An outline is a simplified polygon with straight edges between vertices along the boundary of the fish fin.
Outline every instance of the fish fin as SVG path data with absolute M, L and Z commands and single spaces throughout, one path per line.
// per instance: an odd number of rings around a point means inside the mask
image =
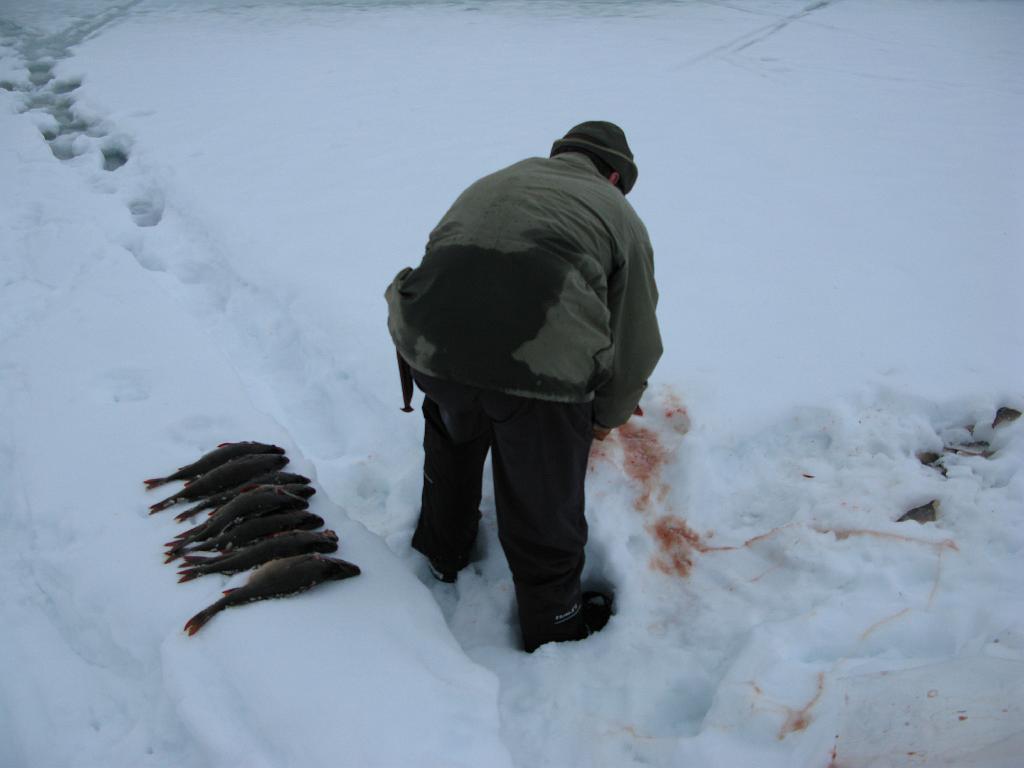
M 182 583 L 196 579 L 197 577 L 201 575 L 196 569 L 187 569 L 189 570 L 180 571 L 178 575 L 180 576 L 177 583 Z
M 168 552 L 170 553 L 165 553 L 166 557 L 164 563 L 168 564 L 179 558 L 180 554 L 176 552 Z
M 232 442 L 223 442 L 225 443 L 221 443 L 216 446 L 217 448 L 221 448 L 235 444 Z
M 218 612 L 224 608 L 219 601 L 201 611 L 186 622 L 184 629 L 190 637 L 197 632 Z
M 168 478 L 153 478 L 151 479 L 147 479 L 143 481 L 148 491 L 154 488 L 169 482 Z
M 183 557 L 184 562 L 190 565 L 202 564 L 207 562 L 215 558 L 199 556 L 190 554 L 184 554 Z
M 175 495 L 150 506 L 150 514 L 153 514 L 176 504 L 179 498 Z
M 178 522 L 183 522 L 192 518 L 196 515 L 203 510 L 192 508 L 176 515 L 174 519 Z
M 238 591 L 239 588 L 228 588 L 230 589 L 223 590 L 222 594 L 226 596 L 229 595 L 234 592 Z
M 201 524 L 176 535 L 175 539 L 180 541 L 185 539 L 190 536 L 200 532 L 204 527 L 205 523 Z

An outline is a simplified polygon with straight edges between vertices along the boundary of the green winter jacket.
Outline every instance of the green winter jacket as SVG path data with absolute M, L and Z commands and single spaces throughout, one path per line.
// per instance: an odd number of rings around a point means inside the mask
M 420 266 L 402 270 L 387 289 L 389 329 L 400 354 L 415 369 L 439 378 L 526 397 L 569 402 L 594 401 L 595 421 L 606 427 L 618 427 L 630 417 L 663 350 L 655 313 L 658 295 L 654 278 L 653 251 L 644 225 L 623 195 L 598 172 L 586 155 L 569 153 L 550 158 L 530 158 L 478 180 L 461 194 L 431 234 Z

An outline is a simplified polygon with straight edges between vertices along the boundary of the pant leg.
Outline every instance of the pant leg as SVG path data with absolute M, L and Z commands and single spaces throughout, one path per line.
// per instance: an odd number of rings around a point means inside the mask
M 456 572 L 468 563 L 469 552 L 476 538 L 479 525 L 483 467 L 491 440 L 490 425 L 479 404 L 475 391 L 467 387 L 414 373 L 415 379 L 427 396 L 422 404 L 425 422 L 424 441 L 424 476 L 420 515 L 411 545 L 432 560 L 444 571 Z
M 499 536 L 514 578 L 520 623 L 525 650 L 531 651 L 545 642 L 584 638 L 586 631 L 582 618 L 580 576 L 584 563 L 584 549 L 587 539 L 584 486 L 592 437 L 592 403 L 558 403 L 491 393 L 482 393 L 483 410 L 492 418 L 494 480 Z

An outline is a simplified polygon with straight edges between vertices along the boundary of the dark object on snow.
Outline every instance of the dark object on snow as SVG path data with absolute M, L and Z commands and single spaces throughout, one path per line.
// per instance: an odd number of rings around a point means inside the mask
M 241 492 L 224 504 L 230 503 L 252 493 L 269 492 L 305 499 L 315 495 L 316 491 L 311 485 L 300 483 L 292 484 L 251 484 L 244 486 Z M 192 509 L 178 515 L 175 520 L 181 522 L 193 516 Z M 210 515 L 216 514 L 215 509 Z
M 311 485 L 300 483 L 293 484 L 263 484 L 250 486 L 245 492 L 246 494 L 262 492 L 271 493 L 303 499 L 308 499 L 316 494 L 316 489 Z
M 256 485 L 310 484 L 310 479 L 302 475 L 288 472 L 272 471 L 263 474 L 226 491 L 211 496 L 176 516 L 174 520 L 181 521 L 190 519 L 203 510 L 216 508 L 226 503 L 241 493 L 250 490 Z
M 246 519 L 274 512 L 308 508 L 308 502 L 302 497 L 265 490 L 240 495 L 215 511 L 207 521 L 178 535 L 174 540 L 167 542 L 168 556 L 182 552 L 189 544 L 216 536 L 224 531 L 235 520 Z
M 985 441 L 974 441 L 966 443 L 954 444 L 944 447 L 945 453 L 953 453 L 963 456 L 976 456 L 986 458 L 990 457 L 995 453 L 990 448 L 990 444 Z
M 438 562 L 432 559 L 428 558 L 428 568 L 435 579 L 443 583 L 451 584 L 457 581 L 458 569 L 446 568 Z
M 587 591 L 582 594 L 583 608 L 583 620 L 588 636 L 597 632 L 604 628 L 611 616 L 613 604 L 613 595 L 592 591 Z
M 233 459 L 243 456 L 257 454 L 284 454 L 285 450 L 275 445 L 265 444 L 257 442 L 220 443 L 217 448 L 205 454 L 196 462 L 180 468 L 174 473 L 166 477 L 143 480 L 148 490 L 174 480 L 190 480 L 206 473 L 220 466 Z
M 937 500 L 933 500 L 926 504 L 912 509 L 908 511 L 897 520 L 897 522 L 915 521 L 922 524 L 928 522 L 933 522 L 936 520 L 939 503 Z
M 440 573 L 453 575 L 468 564 L 469 553 L 478 531 L 483 466 L 489 448 L 493 445 L 494 479 L 500 538 L 513 575 L 524 648 L 529 652 L 545 642 L 581 639 L 586 633 L 583 623 L 580 578 L 588 529 L 584 514 L 584 490 L 593 424 L 591 403 L 564 403 L 516 396 L 436 379 L 414 371 L 415 380 L 426 395 L 423 405 L 425 420 L 425 478 L 445 478 L 445 482 L 424 481 L 420 516 L 411 546 L 426 556 Z
M 207 558 L 191 555 L 184 556 L 186 564 L 179 572 L 179 582 L 189 581 L 203 575 L 217 572 L 231 574 L 247 570 L 272 560 L 315 552 L 324 553 L 335 552 L 338 548 L 338 537 L 332 530 L 316 531 L 293 531 L 279 534 L 227 554 Z
M 400 375 L 400 380 L 403 398 L 403 406 L 401 410 L 406 413 L 413 412 L 411 403 L 414 391 L 413 384 L 413 378 L 410 366 L 401 355 L 401 353 L 396 350 L 398 366 Z
M 167 508 L 181 501 L 192 501 L 204 498 L 244 484 L 261 474 L 280 469 L 290 461 L 286 456 L 275 454 L 258 454 L 239 457 L 219 466 L 191 481 L 179 492 L 150 507 L 151 514 Z
M 1022 415 L 1020 411 L 1009 407 L 1000 407 L 997 412 L 994 420 L 991 426 L 994 428 L 1002 424 L 1014 421 Z
M 193 635 L 207 623 L 215 614 L 228 607 L 265 599 L 280 597 L 299 593 L 325 581 L 349 578 L 361 574 L 359 567 L 346 561 L 319 554 L 306 554 L 272 561 L 255 570 L 245 585 L 240 588 L 225 590 L 223 597 L 191 618 L 183 628 L 189 635 Z
M 324 520 L 319 516 L 304 510 L 291 510 L 238 521 L 230 525 L 220 534 L 209 539 L 197 542 L 193 546 L 174 555 L 169 555 L 166 562 L 170 562 L 180 554 L 186 556 L 192 552 L 218 550 L 222 552 L 229 551 L 284 531 L 309 530 L 317 528 L 324 524 Z
M 944 477 L 947 476 L 947 469 L 942 461 L 942 455 L 936 452 L 926 451 L 917 454 L 918 460 L 924 465 L 936 470 L 941 473 Z

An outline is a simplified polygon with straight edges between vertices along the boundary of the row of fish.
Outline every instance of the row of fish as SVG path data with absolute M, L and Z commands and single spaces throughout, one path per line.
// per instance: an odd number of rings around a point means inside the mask
M 223 597 L 188 620 L 184 630 L 192 636 L 214 615 L 225 608 L 254 601 L 297 594 L 326 581 L 343 579 L 358 575 L 361 569 L 352 563 L 325 555 L 338 549 L 338 536 L 331 530 L 316 531 L 325 521 L 308 511 L 309 499 L 316 491 L 305 476 L 282 471 L 289 461 L 281 447 L 249 441 L 223 444 L 166 477 L 144 480 L 148 491 L 173 481 L 186 481 L 182 490 L 150 506 L 150 515 L 182 502 L 198 502 L 174 518 L 183 522 L 208 509 L 207 519 L 168 541 L 165 563 L 180 559 L 179 583 L 212 573 L 232 574 L 256 568 L 245 585 L 225 591 Z

